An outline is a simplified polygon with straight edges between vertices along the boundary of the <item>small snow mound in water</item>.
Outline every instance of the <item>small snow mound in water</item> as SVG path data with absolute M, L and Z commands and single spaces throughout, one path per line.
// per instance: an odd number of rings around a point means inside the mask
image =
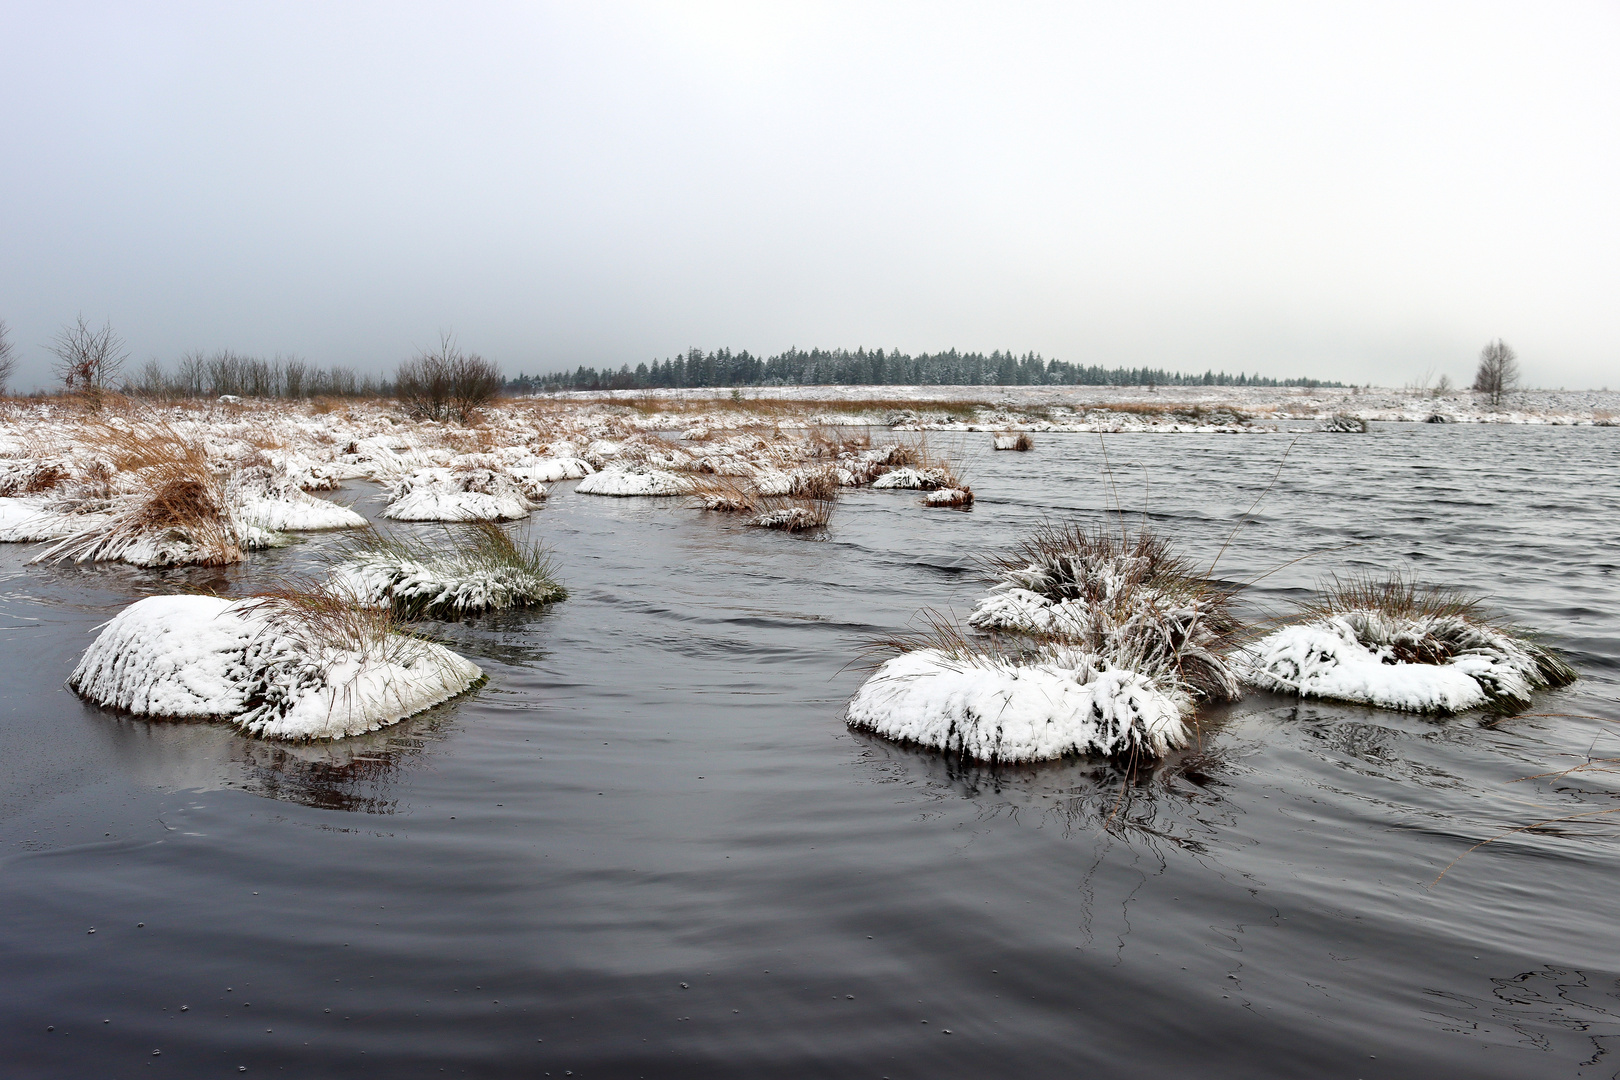
M 1187 695 L 1159 688 L 1142 674 L 1106 666 L 1096 659 L 1071 649 L 1050 649 L 1040 661 L 1024 664 L 991 655 L 955 659 L 935 649 L 920 649 L 891 658 L 859 689 L 847 712 L 850 726 L 889 738 L 988 762 L 1025 762 L 1055 759 L 1069 754 L 1123 754 L 1136 751 L 1158 756 L 1187 743 L 1188 733 L 1182 714 L 1192 708 Z
M 517 606 L 547 603 L 564 598 L 566 592 L 548 577 L 525 568 L 510 566 L 469 567 L 457 565 L 454 556 L 438 562 L 385 554 L 362 556 L 333 567 L 332 586 L 368 607 L 393 607 L 415 616 L 450 618 Z
M 799 532 L 821 527 L 826 525 L 826 515 L 809 508 L 798 506 L 791 506 L 774 509 L 761 514 L 747 521 L 747 526 L 794 532 Z
M 975 499 L 970 489 L 953 487 L 941 488 L 927 492 L 924 496 L 924 505 L 929 506 L 970 506 Z
M 225 720 L 253 735 L 286 739 L 343 738 L 395 723 L 463 692 L 483 677 L 477 666 L 439 645 L 395 634 L 386 647 L 364 651 L 330 647 L 316 648 L 254 602 L 204 596 L 160 596 L 144 599 L 123 610 L 102 630 L 69 679 L 69 687 L 98 705 L 142 716 Z
M 302 487 L 299 478 L 287 472 L 283 463 L 267 454 L 260 454 L 239 467 L 228 484 L 228 499 L 235 507 L 237 519 L 245 525 L 272 532 L 353 528 L 364 528 L 368 522 L 352 509 L 309 495 Z
M 1530 704 L 1532 690 L 1566 685 L 1575 679 L 1574 671 L 1547 650 L 1455 616 L 1396 618 L 1374 611 L 1350 611 L 1279 630 L 1249 648 L 1242 673 L 1247 682 L 1264 689 L 1422 713 L 1450 714 L 1476 708 L 1521 708 Z
M 949 484 L 949 478 L 943 469 L 928 469 L 918 470 L 907 465 L 883 474 L 872 482 L 871 487 L 875 489 L 901 489 L 930 490 L 940 488 Z
M 527 517 L 533 508 L 533 503 L 515 478 L 505 472 L 478 465 L 435 467 L 417 470 L 396 482 L 392 499 L 383 514 L 393 520 L 454 522 L 489 520 L 513 520 Z
M 577 493 L 619 497 L 642 496 L 672 496 L 686 494 L 686 486 L 680 477 L 672 473 L 639 465 L 610 467 L 587 477 L 575 488 Z
M 552 483 L 564 480 L 585 478 L 595 471 L 590 464 L 581 458 L 573 457 L 564 458 L 542 457 L 528 459 L 509 467 L 509 471 L 521 480 L 537 484 Z

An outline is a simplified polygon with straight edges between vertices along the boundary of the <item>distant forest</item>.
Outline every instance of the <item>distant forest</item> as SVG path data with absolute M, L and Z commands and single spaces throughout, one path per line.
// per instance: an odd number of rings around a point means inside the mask
M 599 390 L 704 387 L 763 387 L 801 385 L 1085 385 L 1150 386 L 1163 385 L 1340 387 L 1341 383 L 1301 377 L 1284 379 L 1210 371 L 1199 374 L 1161 369 L 1089 366 L 1042 358 L 1039 354 L 941 352 L 910 355 L 896 351 L 792 349 L 767 359 L 725 349 L 705 353 L 695 348 L 673 359 L 603 370 L 581 366 L 574 371 L 504 379 L 503 391 L 513 394 L 567 390 Z

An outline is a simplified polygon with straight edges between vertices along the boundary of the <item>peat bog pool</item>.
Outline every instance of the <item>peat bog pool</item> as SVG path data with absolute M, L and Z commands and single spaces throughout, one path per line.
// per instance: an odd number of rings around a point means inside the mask
M 329 744 L 283 745 L 241 738 L 220 726 L 134 722 L 82 704 L 62 684 L 97 627 L 135 597 L 192 586 L 240 591 L 309 563 L 324 537 L 221 571 L 26 567 L 33 546 L 0 546 L 0 1055 L 13 1077 L 421 1077 L 940 1076 L 1491 1077 L 1620 1076 L 1620 777 L 1583 761 L 1620 756 L 1619 429 L 1377 424 L 1369 435 L 1326 435 L 1289 436 L 1038 435 L 1034 453 L 992 453 L 978 434 L 957 453 L 979 498 L 971 512 L 922 509 L 917 493 L 858 491 L 843 498 L 822 541 L 756 530 L 664 500 L 579 497 L 565 483 L 517 532 L 550 544 L 572 598 L 552 610 L 432 626 L 491 675 L 485 688 L 381 733 Z M 991 770 L 849 732 L 841 708 L 864 676 L 863 644 L 912 627 L 919 608 L 966 610 L 984 590 L 971 556 L 1008 546 L 1045 517 L 1098 520 L 1116 498 L 1207 564 L 1275 474 L 1275 485 L 1220 559 L 1218 577 L 1255 583 L 1246 603 L 1279 614 L 1330 570 L 1406 567 L 1426 580 L 1473 589 L 1566 652 L 1582 681 L 1539 698 L 1533 716 L 1432 719 L 1262 695 L 1202 715 L 1200 744 L 1132 777 L 1099 760 Z M 374 489 L 340 492 L 374 517 Z

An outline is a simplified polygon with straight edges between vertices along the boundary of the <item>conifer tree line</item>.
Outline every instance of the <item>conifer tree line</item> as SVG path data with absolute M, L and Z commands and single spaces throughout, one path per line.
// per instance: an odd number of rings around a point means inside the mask
M 1185 385 L 1338 387 L 1340 383 L 1307 378 L 1283 379 L 1210 371 L 1201 374 L 1142 367 L 1105 367 L 1045 359 L 1036 353 L 946 351 L 911 355 L 896 351 L 794 349 L 766 358 L 724 349 L 707 352 L 694 348 L 682 355 L 631 368 L 627 363 L 617 371 L 580 366 L 576 370 L 504 380 L 507 393 L 567 390 L 814 385 L 1109 385 L 1130 386 Z

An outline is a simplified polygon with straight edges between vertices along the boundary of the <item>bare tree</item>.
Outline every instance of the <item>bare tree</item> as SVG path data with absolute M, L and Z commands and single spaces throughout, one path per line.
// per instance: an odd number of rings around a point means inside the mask
M 14 373 L 17 361 L 12 343 L 10 339 L 7 325 L 4 320 L 0 318 L 0 395 L 3 395 L 11 377 Z
M 1520 379 L 1516 352 L 1502 340 L 1498 339 L 1489 343 L 1482 349 L 1472 389 L 1476 392 L 1489 395 L 1493 405 L 1499 405 L 1504 394 L 1516 388 Z
M 451 334 L 442 334 L 437 350 L 420 352 L 417 356 L 401 364 L 395 377 L 395 393 L 409 415 L 417 418 L 436 420 L 454 419 L 465 423 L 498 392 L 501 380 L 499 370 L 494 363 L 474 354 L 462 353 Z
M 58 358 L 54 369 L 67 390 L 94 394 L 104 389 L 118 373 L 128 355 L 123 342 L 107 322 L 99 329 L 92 329 L 81 314 L 75 322 L 64 327 L 49 348 Z

